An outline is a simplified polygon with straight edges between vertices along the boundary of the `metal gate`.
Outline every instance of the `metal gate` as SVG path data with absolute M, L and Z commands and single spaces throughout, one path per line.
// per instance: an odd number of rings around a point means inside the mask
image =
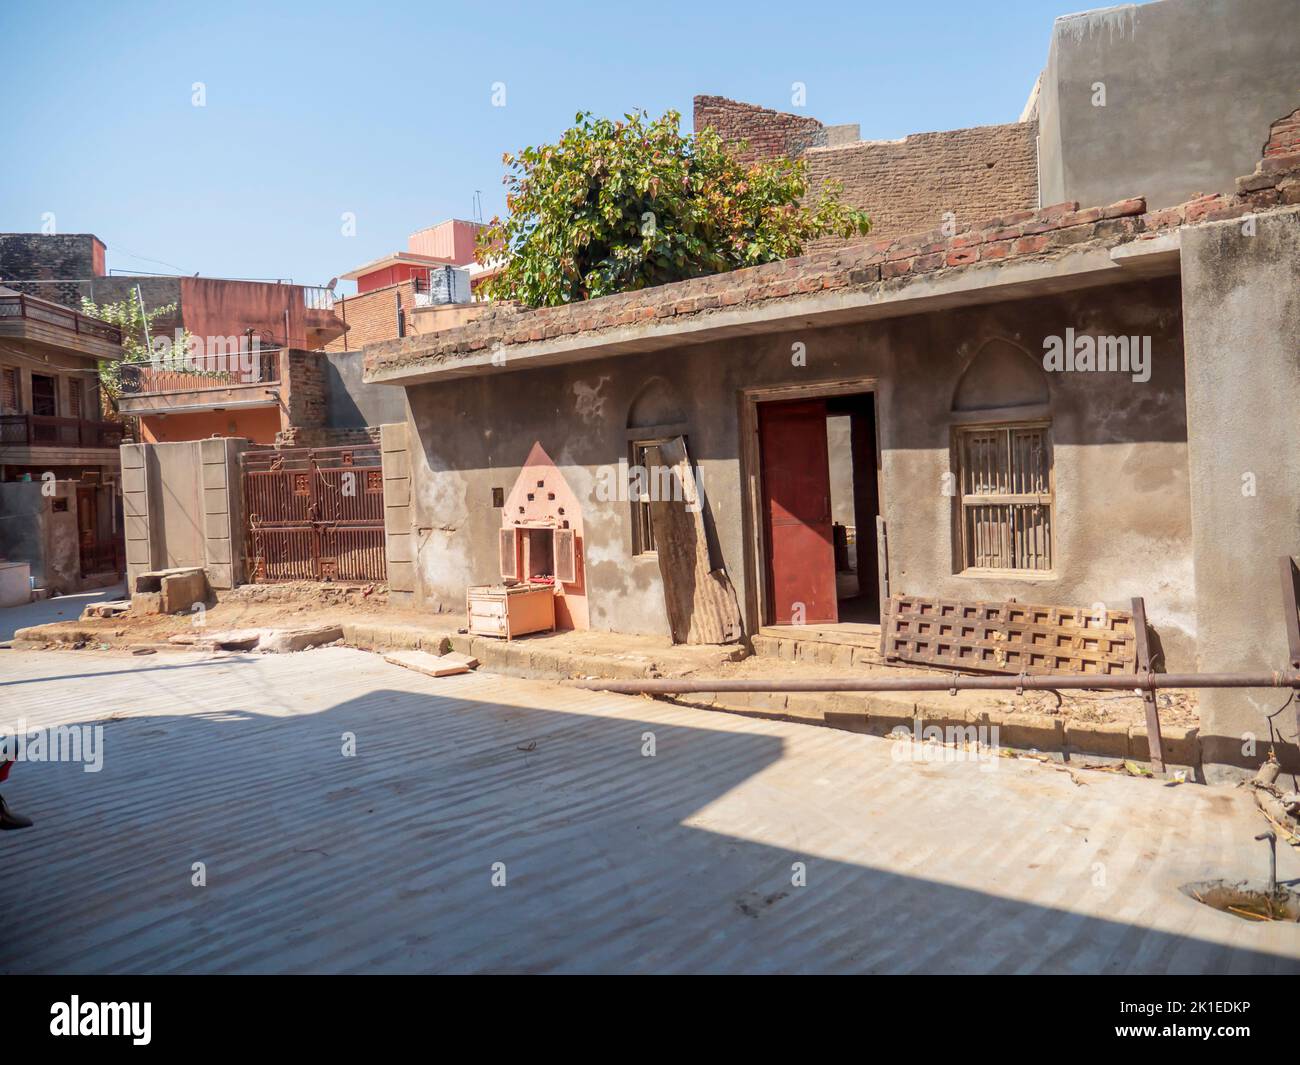
M 248 574 L 255 583 L 296 581 L 386 581 L 383 485 L 380 449 L 375 445 L 349 447 L 246 451 L 241 456 L 245 506 L 248 522 L 246 545 Z

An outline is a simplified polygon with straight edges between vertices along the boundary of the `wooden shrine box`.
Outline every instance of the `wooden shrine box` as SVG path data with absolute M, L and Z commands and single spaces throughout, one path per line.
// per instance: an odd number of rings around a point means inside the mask
M 506 638 L 542 631 L 554 631 L 556 627 L 554 596 L 556 583 L 573 583 L 576 579 L 575 536 L 573 529 L 551 523 L 529 522 L 503 528 L 500 533 L 500 571 L 504 584 L 472 587 L 467 592 L 468 631 L 472 634 L 498 636 Z M 539 578 L 550 578 L 543 583 L 534 583 Z
M 509 640 L 522 634 L 555 630 L 554 588 L 549 584 L 520 583 L 513 585 L 476 586 L 468 589 L 467 600 L 468 632 L 474 635 L 502 637 Z

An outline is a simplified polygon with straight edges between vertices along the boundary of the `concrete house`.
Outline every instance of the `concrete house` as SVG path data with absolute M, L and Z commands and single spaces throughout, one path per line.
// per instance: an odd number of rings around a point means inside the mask
M 102 417 L 97 364 L 121 358 L 121 338 L 117 327 L 52 302 L 0 287 L 0 560 L 27 565 L 37 587 L 53 592 L 73 591 L 103 575 L 111 579 L 122 570 L 122 518 L 117 493 L 122 425 Z
M 104 244 L 91 234 L 0 234 L 0 279 L 17 290 L 79 310 L 84 298 L 100 305 L 138 300 L 150 311 L 169 306 L 174 310 L 153 320 L 152 337 L 174 338 L 178 329 L 188 332 L 200 345 L 188 366 L 144 365 L 124 368 L 119 411 L 139 418 L 141 440 L 148 442 L 187 441 L 213 437 L 238 437 L 269 445 L 284 431 L 322 428 L 324 420 L 312 421 L 328 367 L 323 356 L 310 357 L 344 332 L 344 323 L 334 312 L 333 293 L 325 287 L 298 285 L 290 282 L 162 275 L 107 273 Z
M 886 144 L 858 140 L 853 130 L 710 97 L 699 99 L 696 117 L 763 151 L 805 154 L 827 176 L 858 173 L 857 195 L 887 221 L 867 242 L 831 242 L 793 260 L 550 309 L 496 308 L 468 325 L 368 346 L 365 380 L 404 388 L 409 415 L 383 437 L 391 588 L 430 609 L 464 610 L 466 588 L 519 575 L 540 535 L 568 626 L 727 641 L 790 625 L 872 627 L 888 594 L 1118 609 L 1142 595 L 1167 670 L 1280 669 L 1287 655 L 1276 559 L 1300 553 L 1300 106 L 1293 79 L 1300 29 L 1285 3 L 1168 0 L 1058 19 L 1043 75 L 1020 122 Z M 1277 692 L 1206 692 L 1201 699 L 1201 744 L 1207 764 L 1246 765 L 1242 737 L 1267 734 Z M 637 471 L 669 468 L 685 491 L 672 510 Z M 1088 95 L 1097 81 L 1109 87 L 1103 119 Z M 895 186 L 906 189 L 906 208 L 888 216 Z

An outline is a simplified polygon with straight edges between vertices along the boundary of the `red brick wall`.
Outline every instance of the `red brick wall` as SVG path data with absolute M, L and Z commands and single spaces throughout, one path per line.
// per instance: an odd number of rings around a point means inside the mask
M 358 350 L 370 343 L 398 338 L 396 309 L 398 297 L 406 313 L 408 335 L 412 330 L 412 312 L 415 306 L 414 283 L 410 280 L 336 301 L 334 308 L 334 315 L 344 320 L 348 328 L 343 335 L 327 344 L 324 350 L 331 352 Z
M 1270 135 L 1263 152 L 1264 158 L 1300 153 L 1300 107 L 1289 115 L 1282 118 L 1273 123 L 1270 129 Z
M 783 155 L 794 158 L 812 145 L 824 142 L 824 126 L 814 118 L 771 110 L 718 96 L 701 96 L 694 97 L 694 130 L 699 131 L 707 127 L 713 127 L 728 145 L 748 142 L 748 150 L 736 152 L 737 157 L 745 161 L 774 158 Z
M 890 237 L 940 227 L 946 211 L 954 213 L 958 224 L 1037 206 L 1036 123 L 1018 123 L 911 135 L 899 141 L 861 141 L 828 147 L 826 128 L 814 118 L 771 110 L 717 96 L 696 96 L 694 110 L 694 128 L 714 127 L 728 144 L 748 142 L 749 148 L 737 155 L 746 162 L 783 156 L 805 158 L 809 173 L 809 199 L 815 202 L 828 179 L 841 183 L 845 202 L 868 211 L 873 221 L 873 235 Z M 805 250 L 839 247 L 844 241 L 827 238 Z
M 327 421 L 327 384 L 325 368 L 326 358 L 323 353 L 296 349 L 288 349 L 280 351 L 280 383 L 281 401 L 285 414 L 285 428 L 292 427 L 311 429 L 323 427 Z
M 899 141 L 878 142 L 864 141 L 842 146 L 810 149 L 804 155 L 809 171 L 809 200 L 815 202 L 827 180 L 839 181 L 845 203 L 867 210 L 873 222 L 872 237 L 890 237 L 942 227 L 946 212 L 952 212 L 956 226 L 1005 213 L 1037 207 L 1036 123 L 1028 122 L 911 135 Z M 816 242 L 804 250 L 835 247 L 849 242 L 833 238 Z

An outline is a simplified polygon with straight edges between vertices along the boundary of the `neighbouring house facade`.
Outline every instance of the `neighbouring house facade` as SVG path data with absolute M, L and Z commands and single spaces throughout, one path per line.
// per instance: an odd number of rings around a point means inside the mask
M 394 252 L 350 270 L 340 277 L 356 282 L 357 294 L 338 299 L 334 309 L 344 324 L 344 331 L 325 348 L 329 352 L 358 351 L 369 343 L 434 332 L 472 320 L 483 309 L 475 304 L 475 291 L 493 272 L 476 262 L 476 243 L 483 224 L 452 218 L 409 235 L 407 250 Z
M 77 591 L 88 581 L 120 573 L 122 562 L 122 517 L 117 493 L 122 425 L 102 415 L 97 364 L 122 356 L 119 329 L 56 303 L 0 287 L 0 559 L 29 564 L 36 587 L 53 592 Z
M 1143 173 L 1120 173 L 1125 187 L 1103 201 L 1027 203 L 1029 183 L 1006 181 L 1006 203 L 982 218 L 943 201 L 943 167 L 937 167 L 925 227 L 817 249 L 797 259 L 551 309 L 496 308 L 460 327 L 367 346 L 366 380 L 403 388 L 410 415 L 384 433 L 391 588 L 429 609 L 462 610 L 467 587 L 517 576 L 536 532 L 568 530 L 572 556 L 553 548 L 547 567 L 571 627 L 686 637 L 680 606 L 734 616 L 745 635 L 788 623 L 830 625 L 877 620 L 886 593 L 1121 609 L 1141 595 L 1167 670 L 1282 669 L 1287 650 L 1277 558 L 1300 553 L 1300 161 L 1295 147 L 1300 115 L 1293 97 L 1250 96 L 1252 155 L 1235 180 L 1217 174 L 1186 201 L 1145 200 Z M 1059 19 L 1038 100 L 1054 99 L 1062 159 L 1039 163 L 1032 187 L 1059 171 L 1074 188 L 1108 187 L 1064 116 L 1076 105 L 1076 49 L 1091 50 L 1113 96 L 1129 74 L 1170 102 L 1166 121 L 1190 121 L 1177 102 L 1205 93 L 1247 93 L 1280 54 L 1300 55 L 1300 30 L 1281 5 L 1170 1 Z M 1267 735 L 1278 692 L 1204 692 L 1201 704 L 1203 758 L 1214 765 L 1252 765 L 1244 738 Z M 1224 6 L 1274 16 L 1271 36 L 1251 31 L 1189 42 L 1200 63 L 1134 63 L 1143 46 L 1163 53 Z M 777 122 L 778 150 L 873 155 L 803 123 Z M 1202 179 L 1201 149 L 1193 142 L 1165 151 L 1160 190 Z M 686 489 L 675 519 L 636 471 L 672 469 Z M 1201 145 L 1238 137 L 1214 128 L 1197 134 Z M 1042 135 L 991 126 L 1017 144 Z M 1118 126 L 1141 117 L 1119 100 Z
M 311 379 L 326 374 L 324 364 L 312 371 L 298 353 L 318 351 L 343 332 L 343 323 L 334 313 L 332 292 L 327 288 L 272 281 L 150 275 L 105 274 L 104 244 L 92 235 L 0 234 L 0 277 L 14 289 L 55 299 L 78 310 L 84 297 L 99 305 L 139 300 L 148 311 L 170 306 L 174 310 L 153 320 L 152 335 L 174 338 L 181 329 L 201 345 L 193 362 L 201 372 L 166 364 L 124 367 L 120 412 L 139 418 L 141 440 L 148 442 L 191 440 L 214 436 L 241 437 L 272 445 L 280 433 L 296 425 L 292 409 L 312 406 L 307 394 L 291 403 L 290 365 L 301 371 L 303 393 L 311 391 Z

